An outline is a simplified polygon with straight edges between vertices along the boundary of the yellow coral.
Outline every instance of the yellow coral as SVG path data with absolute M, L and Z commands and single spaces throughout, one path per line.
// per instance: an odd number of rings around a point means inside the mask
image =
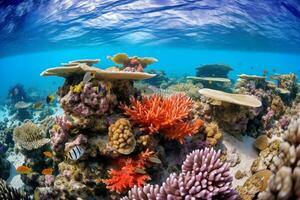
M 138 143 L 142 145 L 145 146 L 149 143 L 150 139 L 150 136 L 148 135 L 144 135 L 140 136 L 137 140 L 137 144 Z
M 109 144 L 113 149 L 119 153 L 127 155 L 131 153 L 135 149 L 136 143 L 136 141 L 133 134 L 129 120 L 125 119 L 126 118 L 122 118 L 118 120 L 113 124 L 111 126 L 110 124 L 108 136 L 109 134 Z
M 206 140 L 210 145 L 216 145 L 221 138 L 222 137 L 222 133 L 220 131 L 217 123 L 216 122 L 212 122 L 207 125 L 206 126 L 205 128 Z
M 70 91 L 73 93 L 79 94 L 79 92 L 80 94 L 83 88 L 83 84 L 81 83 L 80 83 L 76 85 L 71 85 L 70 87 Z
M 18 146 L 27 150 L 32 150 L 37 149 L 41 147 L 50 141 L 50 139 L 49 138 L 45 138 L 45 134 L 43 130 L 39 127 L 30 121 L 27 121 L 20 126 L 15 128 L 13 132 L 13 138 L 15 142 Z

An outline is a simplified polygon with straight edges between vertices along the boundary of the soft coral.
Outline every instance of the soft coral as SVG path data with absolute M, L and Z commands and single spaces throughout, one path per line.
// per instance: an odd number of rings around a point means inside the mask
M 190 98 L 183 94 L 179 94 L 173 95 L 169 97 L 165 97 L 156 94 L 149 97 L 145 97 L 140 101 L 135 99 L 131 99 L 130 106 L 121 105 L 121 108 L 124 110 L 125 114 L 129 116 L 132 121 L 141 126 L 142 130 L 148 131 L 151 134 L 161 132 L 169 139 L 175 139 L 183 143 L 184 136 L 195 134 L 198 130 L 203 124 L 202 120 L 198 119 L 194 121 L 190 119 L 190 115 L 192 111 L 194 103 Z
M 146 181 L 151 180 L 150 176 L 145 173 L 140 173 L 136 171 L 143 169 L 144 169 L 147 162 L 154 154 L 154 152 L 147 150 L 144 152 L 142 152 L 134 158 L 121 158 L 116 161 L 117 165 L 121 168 L 119 169 L 113 169 L 109 171 L 110 178 L 108 179 L 103 180 L 103 181 L 106 185 L 106 187 L 112 191 L 119 193 L 121 193 L 127 190 L 133 188 L 136 184 L 136 186 L 140 187 L 146 183 Z

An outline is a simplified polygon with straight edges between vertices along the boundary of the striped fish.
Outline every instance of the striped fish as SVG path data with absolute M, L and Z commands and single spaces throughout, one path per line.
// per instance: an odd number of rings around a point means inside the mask
M 73 160 L 74 161 L 78 160 L 85 152 L 85 150 L 80 146 L 74 146 L 68 153 L 67 155 L 69 159 Z

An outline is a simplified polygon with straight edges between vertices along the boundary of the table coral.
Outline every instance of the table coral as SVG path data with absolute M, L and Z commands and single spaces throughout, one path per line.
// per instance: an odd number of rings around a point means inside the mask
M 193 107 L 193 102 L 190 98 L 185 95 L 181 94 L 177 94 L 169 97 L 165 97 L 158 95 L 153 95 L 149 97 L 145 97 L 140 101 L 136 99 L 131 99 L 131 103 L 130 106 L 123 105 L 121 106 L 127 116 L 128 115 L 133 122 L 141 126 L 142 130 L 149 132 L 151 134 L 159 132 L 163 134 L 166 138 L 171 139 L 175 139 L 181 142 L 183 142 L 184 137 L 190 135 L 195 134 L 198 130 L 204 123 L 198 119 L 194 121 L 189 119 L 189 115 L 191 114 Z
M 134 150 L 136 145 L 136 141 L 133 134 L 129 120 L 128 120 L 124 118 L 119 118 L 114 124 L 110 125 L 108 134 L 109 136 L 109 145 L 112 147 L 118 152 L 122 154 L 128 155 L 129 154 Z
M 37 149 L 48 143 L 51 140 L 47 138 L 45 138 L 45 134 L 43 130 L 32 122 L 31 121 L 27 121 L 27 122 L 18 127 L 15 128 L 13 132 L 13 138 L 17 145 L 21 148 L 28 150 L 32 150 Z
M 142 188 L 134 188 L 129 191 L 128 196 L 122 198 L 122 200 L 144 200 L 148 195 L 152 199 L 159 199 L 163 200 L 172 199 L 192 199 L 206 200 L 213 199 L 232 199 L 234 200 L 239 199 L 237 193 L 232 189 L 231 184 L 232 178 L 229 171 L 229 164 L 220 161 L 220 151 L 216 152 L 213 148 L 206 148 L 201 150 L 195 150 L 187 156 L 182 166 L 182 172 L 179 174 L 172 173 L 161 186 L 154 185 L 156 186 L 147 185 Z

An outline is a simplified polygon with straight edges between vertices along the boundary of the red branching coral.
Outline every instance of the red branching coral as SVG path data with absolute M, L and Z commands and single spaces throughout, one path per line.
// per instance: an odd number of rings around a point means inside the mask
M 139 124 L 143 130 L 148 131 L 150 134 L 160 132 L 164 133 L 164 136 L 169 139 L 176 139 L 183 143 L 184 136 L 195 134 L 203 123 L 200 119 L 195 121 L 189 120 L 189 116 L 192 111 L 193 107 L 193 101 L 187 96 L 183 94 L 179 94 L 173 95 L 169 97 L 165 97 L 156 94 L 149 97 L 145 97 L 140 101 L 135 99 L 131 99 L 130 106 L 121 105 L 121 107 L 134 123 Z
M 147 150 L 145 152 L 141 152 L 139 155 L 134 158 L 126 158 L 128 159 L 121 158 L 117 160 L 117 162 L 120 167 L 120 169 L 113 169 L 109 171 L 109 174 L 111 178 L 103 180 L 103 181 L 106 185 L 107 189 L 118 193 L 122 193 L 123 192 L 134 187 L 135 185 L 139 187 L 143 186 L 148 180 L 151 180 L 150 176 L 145 173 L 138 172 L 138 170 L 143 170 L 145 167 L 147 161 L 150 157 L 154 155 L 154 152 Z
M 136 169 L 138 169 L 134 166 L 133 166 L 131 162 L 127 162 L 126 165 L 121 168 L 122 169 L 116 170 L 114 169 L 109 171 L 109 175 L 112 177 L 109 179 L 103 180 L 103 181 L 106 185 L 107 188 L 118 193 L 122 193 L 128 189 L 132 188 L 136 185 L 139 187 L 143 186 L 146 181 L 150 180 L 150 176 L 146 174 L 136 173 Z

